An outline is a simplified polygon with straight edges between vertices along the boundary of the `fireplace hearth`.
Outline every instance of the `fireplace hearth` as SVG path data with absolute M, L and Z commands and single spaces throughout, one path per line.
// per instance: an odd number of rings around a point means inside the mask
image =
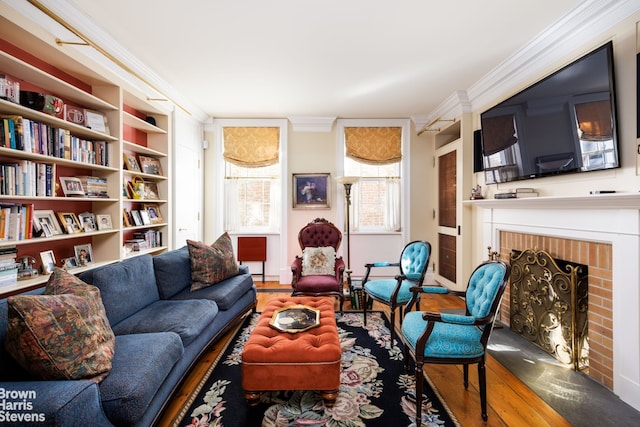
M 510 284 L 510 328 L 515 332 L 553 356 L 560 362 L 577 370 L 583 370 L 589 366 L 588 323 L 588 266 L 554 258 L 544 250 L 528 249 L 523 251 L 513 250 L 510 257 L 512 269 Z

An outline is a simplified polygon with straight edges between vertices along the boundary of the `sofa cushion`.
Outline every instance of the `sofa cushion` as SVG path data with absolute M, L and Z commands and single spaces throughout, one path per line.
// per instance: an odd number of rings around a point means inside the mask
M 229 310 L 236 302 L 239 299 L 255 285 L 250 274 L 243 268 L 244 266 L 239 266 L 244 273 L 229 278 L 213 286 L 207 287 L 194 291 L 190 291 L 190 289 L 185 289 L 172 297 L 175 300 L 185 300 L 197 298 L 211 300 L 215 302 L 220 310 Z
M 159 300 L 145 307 L 112 327 L 116 335 L 162 332 L 173 332 L 179 335 L 185 347 L 189 345 L 214 319 L 218 312 L 218 307 L 215 302 L 208 300 L 191 299 L 182 301 L 170 300 Z
M 58 379 L 79 379 L 86 378 L 99 382 L 110 372 L 114 353 L 115 338 L 108 322 L 98 289 L 81 281 L 74 276 L 56 267 L 42 295 L 19 295 L 8 298 L 8 326 L 5 347 L 21 366 L 37 377 L 45 380 Z
M 302 274 L 303 276 L 312 275 L 335 275 L 335 263 L 336 253 L 334 248 L 330 246 L 326 247 L 307 247 L 303 249 Z
M 114 425 L 135 425 L 144 415 L 151 401 L 184 351 L 181 341 L 177 334 L 169 332 L 116 336 L 115 354 L 112 372 L 99 386 L 103 408 L 107 416 Z
M 161 299 L 169 299 L 178 293 L 190 287 L 191 283 L 191 269 L 189 251 L 186 245 L 181 248 L 166 252 L 153 257 L 153 262 L 157 286 L 159 293 Z
M 238 264 L 235 257 L 231 240 L 229 235 L 225 232 L 210 246 L 191 240 L 187 240 L 187 244 L 190 256 L 191 272 L 191 290 L 197 290 L 218 283 L 227 278 L 238 274 Z
M 159 300 L 159 296 L 154 274 L 152 258 L 150 255 L 142 255 L 126 259 L 120 262 L 97 268 L 81 274 L 79 278 L 99 288 L 108 318 L 112 327 L 150 304 Z

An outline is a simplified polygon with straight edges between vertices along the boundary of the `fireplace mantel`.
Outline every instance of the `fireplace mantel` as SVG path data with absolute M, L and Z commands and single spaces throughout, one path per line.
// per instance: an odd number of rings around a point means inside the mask
M 471 206 L 477 206 L 483 208 L 518 209 L 582 209 L 586 208 L 609 209 L 640 209 L 640 192 L 636 193 L 618 193 L 570 196 L 554 196 L 532 197 L 513 199 L 481 199 L 463 201 L 464 205 Z
M 477 208 L 482 222 L 482 248 L 491 247 L 500 253 L 500 233 L 504 231 L 528 234 L 538 236 L 558 237 L 581 241 L 608 243 L 612 244 L 612 272 L 613 294 L 612 298 L 613 364 L 613 391 L 624 401 L 640 411 L 640 262 L 640 193 L 628 192 L 577 196 L 551 196 L 516 199 L 485 199 L 464 201 L 465 208 Z

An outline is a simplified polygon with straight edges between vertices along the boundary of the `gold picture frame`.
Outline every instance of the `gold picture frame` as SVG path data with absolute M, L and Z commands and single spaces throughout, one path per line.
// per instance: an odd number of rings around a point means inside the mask
M 76 214 L 71 212 L 57 212 L 56 214 L 59 220 L 62 227 L 67 234 L 73 234 L 80 233 L 83 231 L 81 227 L 80 222 Z
M 135 155 L 124 152 L 123 154 L 124 166 L 128 171 L 141 173 L 142 171 L 139 164 L 137 159 L 136 159 Z
M 330 209 L 331 194 L 330 173 L 317 173 L 315 174 L 292 174 L 293 182 L 293 209 Z
M 148 214 L 150 221 L 151 224 L 156 224 L 161 223 L 163 222 L 163 218 L 160 209 L 157 205 L 153 204 L 143 204 L 143 208 Z

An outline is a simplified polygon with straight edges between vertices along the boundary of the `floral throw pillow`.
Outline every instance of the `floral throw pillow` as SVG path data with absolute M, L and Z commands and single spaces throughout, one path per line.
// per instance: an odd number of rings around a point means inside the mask
M 240 271 L 233 251 L 233 247 L 230 236 L 225 231 L 211 246 L 191 240 L 187 240 L 187 244 L 189 252 L 191 269 L 191 291 L 193 291 L 213 285 L 227 278 L 237 275 Z
M 336 255 L 334 247 L 308 247 L 303 250 L 302 273 L 303 276 L 310 275 L 335 275 L 335 259 Z
M 43 380 L 78 379 L 87 379 L 97 382 L 102 381 L 111 371 L 115 345 L 115 337 L 108 322 L 98 287 L 87 284 L 61 269 L 56 268 L 51 276 L 43 294 L 39 295 L 21 295 L 9 297 L 7 301 L 8 309 L 8 327 L 5 342 L 5 348 L 20 365 L 32 374 Z

